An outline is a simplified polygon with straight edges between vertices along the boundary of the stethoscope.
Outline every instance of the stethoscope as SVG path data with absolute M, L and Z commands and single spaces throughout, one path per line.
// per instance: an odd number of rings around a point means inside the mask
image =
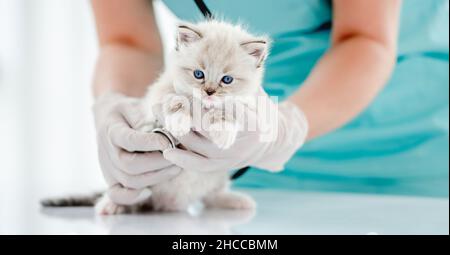
M 176 148 L 177 146 L 177 141 L 168 131 L 163 128 L 157 128 L 152 131 L 153 133 L 157 133 L 162 135 L 169 141 L 171 149 L 172 148 Z M 198 8 L 206 19 L 212 19 L 214 18 L 211 12 L 203 0 L 194 0 L 195 3 Z M 231 180 L 235 180 L 244 175 L 250 168 L 251 167 L 245 167 L 236 171 L 230 178 Z

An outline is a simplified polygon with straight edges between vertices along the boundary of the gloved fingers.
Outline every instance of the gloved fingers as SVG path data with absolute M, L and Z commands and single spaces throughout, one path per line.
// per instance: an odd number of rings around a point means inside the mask
M 168 180 L 178 175 L 182 168 L 175 166 L 171 166 L 157 171 L 149 172 L 139 175 L 129 175 L 117 168 L 111 169 L 113 175 L 117 181 L 125 187 L 135 189 L 140 189 L 151 186 L 155 185 Z
M 192 131 L 187 134 L 181 137 L 177 138 L 182 145 L 189 150 L 209 158 L 220 153 L 218 147 L 212 142 L 205 137 L 193 131 Z
M 126 120 L 131 127 L 135 129 L 141 126 L 145 118 L 144 114 L 137 100 L 136 100 L 131 99 L 126 102 L 117 105 L 117 109 Z
M 170 144 L 166 137 L 160 134 L 154 133 L 147 133 L 138 131 L 131 128 L 124 122 L 119 122 L 109 127 L 108 134 L 113 144 L 129 152 L 141 152 L 162 151 L 170 147 Z
M 166 159 L 183 169 L 186 169 L 198 171 L 204 171 L 206 172 L 213 171 L 220 166 L 210 159 L 206 158 L 191 151 L 183 150 L 175 148 L 176 149 L 169 149 L 164 151 L 163 154 Z
M 111 186 L 112 186 L 118 183 L 122 184 L 125 188 L 140 189 L 154 185 L 169 179 L 177 175 L 181 170 L 179 167 L 173 165 L 159 170 L 138 175 L 132 175 L 128 174 L 114 165 L 108 153 L 104 149 L 103 147 L 99 147 L 103 149 L 99 154 L 99 158 L 101 166 L 102 171 L 107 182 Z M 105 146 L 100 143 L 99 146 Z
M 106 182 L 109 186 L 112 186 L 118 184 L 117 180 L 113 175 L 110 169 L 114 169 L 115 167 L 110 159 L 108 155 L 108 151 L 106 147 L 102 141 L 99 141 L 98 146 L 99 146 L 98 151 L 99 162 L 102 172 L 104 178 Z
M 119 184 L 117 184 L 107 189 L 107 193 L 110 199 L 115 203 L 121 205 L 131 205 L 136 204 L 142 202 L 150 197 L 152 193 L 150 189 L 146 188 L 140 189 L 132 189 L 126 188 Z
M 139 175 L 144 173 L 159 170 L 171 166 L 172 164 L 170 161 L 166 160 L 160 152 L 131 153 L 125 150 L 117 150 L 117 155 L 114 160 L 116 165 L 126 173 L 130 175 Z

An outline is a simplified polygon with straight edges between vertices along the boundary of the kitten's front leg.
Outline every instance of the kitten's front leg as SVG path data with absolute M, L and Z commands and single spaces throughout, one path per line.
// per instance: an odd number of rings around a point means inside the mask
M 221 109 L 216 109 L 209 112 L 209 134 L 211 141 L 215 143 L 220 149 L 227 149 L 231 147 L 234 143 L 236 139 L 239 129 L 237 124 L 234 118 L 231 114 L 227 114 Z
M 153 104 L 149 100 L 145 99 L 141 102 L 142 119 L 134 128 L 139 131 L 143 132 L 148 133 L 152 132 L 154 129 L 158 127 L 158 125 L 157 120 L 153 111 Z
M 173 94 L 169 94 L 165 99 L 163 103 L 162 110 L 164 118 L 164 122 L 165 127 L 172 135 L 176 137 L 180 137 L 185 135 L 191 130 L 192 122 L 192 118 L 190 112 L 190 104 L 189 100 L 185 97 Z

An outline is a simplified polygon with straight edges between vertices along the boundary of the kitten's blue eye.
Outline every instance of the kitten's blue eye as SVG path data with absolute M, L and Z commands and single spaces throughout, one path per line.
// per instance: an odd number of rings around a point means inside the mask
M 227 75 L 223 77 L 222 80 L 223 83 L 228 85 L 232 83 L 234 79 L 233 77 Z
M 198 79 L 203 79 L 205 76 L 203 72 L 204 71 L 199 70 L 195 70 L 194 73 L 193 72 L 195 78 Z

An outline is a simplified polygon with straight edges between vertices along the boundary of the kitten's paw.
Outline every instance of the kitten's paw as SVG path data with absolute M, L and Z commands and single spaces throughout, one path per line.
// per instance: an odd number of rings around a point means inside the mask
M 113 202 L 105 195 L 97 202 L 95 206 L 95 210 L 96 214 L 105 216 L 108 215 L 113 215 L 122 214 L 126 213 L 126 207 L 124 206 L 118 205 Z
M 206 206 L 212 208 L 230 209 L 235 210 L 254 210 L 256 207 L 256 203 L 253 198 L 245 194 L 233 192 L 227 192 L 225 193 L 217 194 L 217 195 L 209 197 L 204 200 Z
M 191 129 L 192 122 L 191 117 L 191 116 L 185 113 L 181 112 L 177 112 L 166 116 L 165 121 L 165 127 L 173 136 L 177 137 L 181 137 L 187 134 Z
M 222 122 L 214 123 L 210 125 L 209 134 L 211 141 L 217 145 L 220 149 L 224 149 L 224 150 L 229 148 L 235 143 L 238 132 L 238 127 L 235 123 L 226 121 Z

